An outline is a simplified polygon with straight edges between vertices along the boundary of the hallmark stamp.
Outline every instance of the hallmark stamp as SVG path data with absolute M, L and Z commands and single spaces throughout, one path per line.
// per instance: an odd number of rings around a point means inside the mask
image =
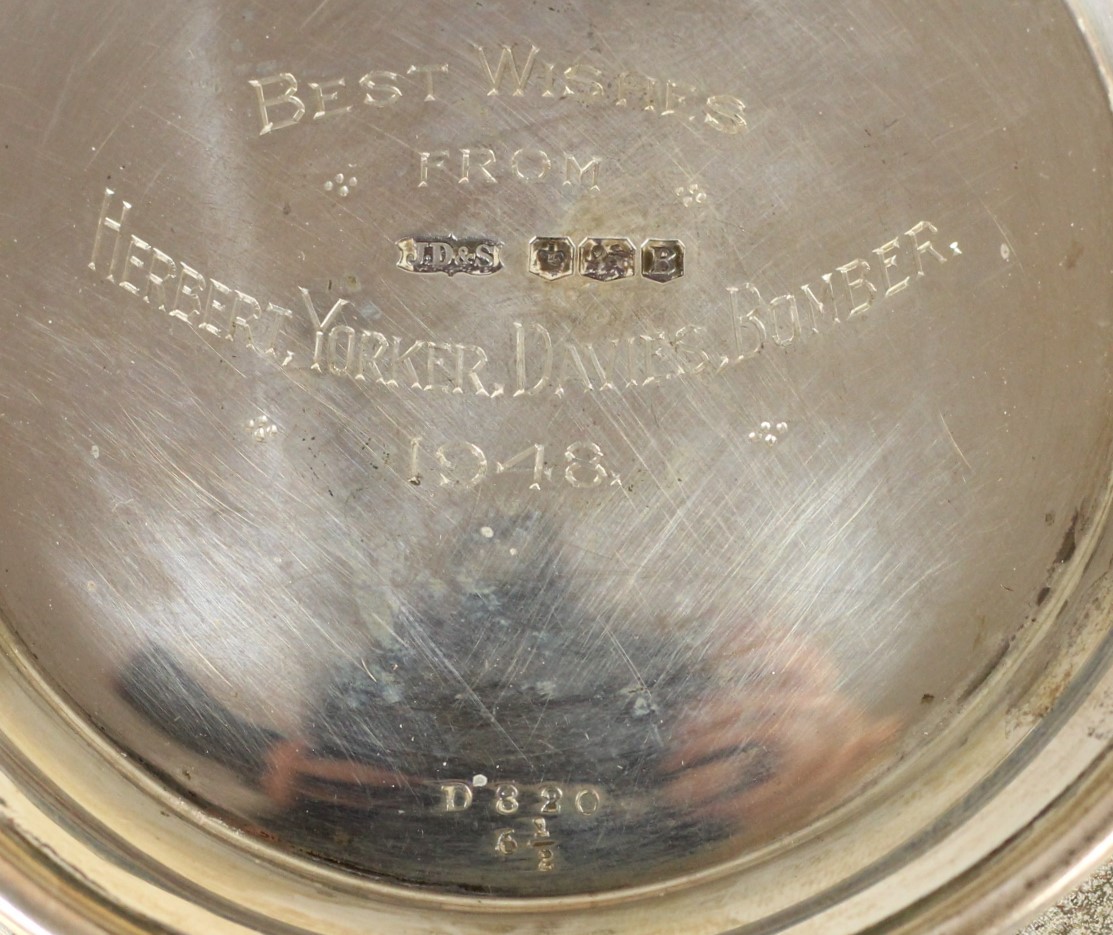
M 571 275 L 574 270 L 576 255 L 576 246 L 568 237 L 536 237 L 530 243 L 530 253 L 529 268 L 530 272 L 550 281 Z
M 633 243 L 625 238 L 586 238 L 581 243 L 579 249 L 579 271 L 582 276 L 602 282 L 609 282 L 633 277 L 635 272 L 636 251 Z
M 441 273 L 451 276 L 461 273 L 479 276 L 490 275 L 503 269 L 500 245 L 497 241 L 482 239 L 459 240 L 454 238 L 424 239 L 407 238 L 397 242 L 400 252 L 398 267 L 411 273 Z
M 678 240 L 667 240 L 649 239 L 642 246 L 642 275 L 646 278 L 659 283 L 665 283 L 681 277 L 684 273 L 684 251 L 682 243 Z
M 550 282 L 577 273 L 581 276 L 601 282 L 612 282 L 633 277 L 639 266 L 642 277 L 660 283 L 666 283 L 684 276 L 684 244 L 678 239 L 650 239 L 645 241 L 639 251 L 628 238 L 588 237 L 577 246 L 567 237 L 548 236 L 535 238 L 530 242 L 529 272 Z

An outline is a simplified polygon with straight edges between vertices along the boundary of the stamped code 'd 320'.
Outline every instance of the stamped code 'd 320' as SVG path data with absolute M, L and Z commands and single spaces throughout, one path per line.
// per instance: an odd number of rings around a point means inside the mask
M 516 827 L 501 827 L 493 833 L 493 852 L 502 860 L 520 859 L 530 855 L 533 869 L 541 873 L 551 873 L 559 868 L 557 826 L 562 816 L 588 823 L 599 814 L 603 804 L 602 794 L 593 786 L 568 786 L 551 783 L 529 786 L 514 782 L 505 782 L 489 785 L 485 776 L 478 776 L 471 782 L 447 782 L 440 785 L 441 800 L 440 807 L 444 813 L 461 813 L 477 808 L 486 808 L 501 819 L 518 822 Z
M 601 793 L 592 786 L 565 787 L 550 783 L 537 786 L 530 786 L 509 782 L 493 784 L 460 781 L 442 783 L 440 787 L 442 809 L 450 813 L 467 811 L 480 805 L 479 796 L 487 795 L 488 805 L 498 816 L 511 817 L 521 814 L 552 818 L 570 811 L 582 817 L 592 817 L 598 813 L 602 802 Z

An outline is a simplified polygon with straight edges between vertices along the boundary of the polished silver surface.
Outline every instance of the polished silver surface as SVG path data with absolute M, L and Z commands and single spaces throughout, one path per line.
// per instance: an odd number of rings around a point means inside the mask
M 964 931 L 1011 925 L 1106 851 L 1109 651 L 1113 127 L 1103 75 L 1111 15 L 1105 5 L 1036 0 L 1008 4 L 767 2 L 503 4 L 292 2 L 281 5 L 199 2 L 11 4 L 0 48 L 1 177 L 0 600 L 5 625 L 0 740 L 0 880 L 14 925 L 26 916 L 56 931 L 497 932 Z

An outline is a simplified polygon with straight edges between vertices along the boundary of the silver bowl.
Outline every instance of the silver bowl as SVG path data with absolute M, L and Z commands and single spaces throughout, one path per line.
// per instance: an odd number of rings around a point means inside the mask
M 983 932 L 1014 929 L 1110 851 L 1113 820 L 1110 472 L 1113 449 L 1113 132 L 1107 84 L 1113 11 L 1100 0 L 629 3 L 284 2 L 9 3 L 0 42 L 0 322 L 0 711 L 0 918 L 19 935 L 34 933 L 640 933 Z

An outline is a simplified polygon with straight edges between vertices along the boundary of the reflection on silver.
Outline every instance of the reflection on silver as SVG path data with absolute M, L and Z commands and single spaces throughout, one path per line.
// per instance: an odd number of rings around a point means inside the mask
M 558 593 L 539 594 L 533 581 L 477 587 L 458 616 L 395 621 L 396 640 L 373 647 L 327 679 L 320 700 L 293 737 L 246 720 L 208 693 L 165 649 L 152 648 L 133 659 L 122 675 L 119 691 L 143 716 L 184 747 L 225 768 L 266 798 L 260 811 L 240 817 L 246 831 L 280 839 L 340 863 L 375 868 L 389 876 L 506 894 L 618 886 L 622 855 L 637 852 L 643 875 L 692 858 L 732 837 L 757 838 L 773 816 L 803 815 L 856 775 L 899 726 L 893 721 L 875 724 L 836 690 L 833 665 L 815 652 L 753 630 L 716 649 L 699 672 L 668 670 L 636 633 L 599 632 L 589 643 L 546 628 L 524 629 L 522 607 L 565 604 Z M 538 819 L 546 824 L 551 876 L 541 883 L 527 849 L 507 848 L 511 835 L 525 841 Z M 445 659 L 466 659 L 475 641 L 494 649 L 493 655 L 471 653 L 472 670 L 446 672 Z M 530 661 L 509 671 L 496 663 L 516 650 Z M 350 829 L 370 824 L 375 834 L 357 837 Z M 575 656 L 577 644 L 591 647 L 587 655 Z M 595 671 L 605 661 L 606 681 Z

